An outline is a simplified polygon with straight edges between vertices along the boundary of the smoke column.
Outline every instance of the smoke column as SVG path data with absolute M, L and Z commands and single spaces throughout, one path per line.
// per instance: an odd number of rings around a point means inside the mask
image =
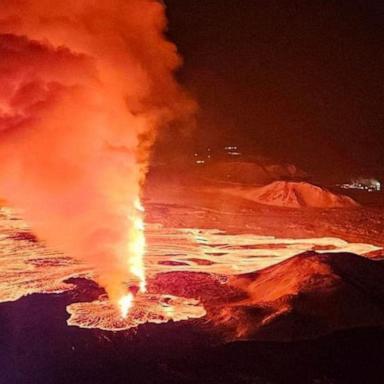
M 173 73 L 181 63 L 175 46 L 164 38 L 166 23 L 164 7 L 160 2 L 152 0 L 2 0 L 0 18 L 0 195 L 22 211 L 38 237 L 69 255 L 88 262 L 95 267 L 97 281 L 106 288 L 110 298 L 116 302 L 126 292 L 125 281 L 143 284 L 143 265 L 141 252 L 143 245 L 140 205 L 140 189 L 144 180 L 150 149 L 158 129 L 174 120 L 189 114 L 195 107 L 174 79 Z

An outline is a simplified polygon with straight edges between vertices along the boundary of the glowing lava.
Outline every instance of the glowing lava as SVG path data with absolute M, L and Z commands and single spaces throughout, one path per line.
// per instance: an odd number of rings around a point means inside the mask
M 132 224 L 128 241 L 128 262 L 129 272 L 137 279 L 138 291 L 142 293 L 146 292 L 146 280 L 145 273 L 144 258 L 146 243 L 144 229 L 144 221 L 143 217 L 145 210 L 139 198 L 134 200 L 133 207 L 133 212 L 131 218 Z M 135 295 L 131 292 L 129 292 L 125 295 L 121 296 L 117 303 L 122 317 L 126 318 L 130 309 L 131 309 L 134 303 Z
M 130 269 L 131 273 L 139 279 L 139 291 L 143 293 L 146 291 L 146 283 L 144 262 L 144 258 L 146 243 L 145 239 L 143 215 L 145 210 L 139 198 L 134 201 L 134 208 L 136 212 L 133 222 L 132 233 L 132 238 L 129 247 L 130 259 L 129 257 Z
M 128 317 L 116 316 L 116 308 L 105 298 L 101 297 L 97 300 L 92 302 L 82 302 L 70 304 L 67 308 L 70 317 L 67 321 L 67 325 L 91 329 L 99 329 L 111 331 L 121 331 L 136 328 L 142 324 L 149 323 L 161 324 L 170 321 L 180 321 L 200 318 L 206 316 L 206 311 L 198 300 L 166 294 L 147 294 L 136 296 L 137 305 L 131 308 Z
M 119 304 L 121 314 L 123 318 L 126 318 L 131 307 L 132 307 L 133 303 L 134 297 L 132 293 L 128 293 L 128 294 L 124 296 L 120 299 L 118 304 Z
M 271 236 L 259 236 L 255 234 L 230 234 L 214 229 L 168 228 L 154 224 L 147 224 L 145 228 L 146 242 L 144 236 L 143 225 L 137 227 L 136 236 L 137 242 L 134 248 L 141 251 L 135 254 L 137 269 L 130 269 L 129 262 L 131 255 L 121 254 L 126 263 L 125 289 L 112 302 L 106 295 L 102 295 L 96 301 L 73 303 L 67 306 L 67 312 L 71 315 L 68 321 L 68 325 L 86 328 L 95 328 L 114 331 L 130 329 L 145 323 L 164 323 L 168 321 L 180 321 L 205 316 L 204 306 L 197 300 L 190 297 L 169 295 L 166 289 L 135 294 L 140 283 L 145 290 L 146 277 L 151 282 L 170 272 L 203 273 L 218 277 L 220 281 L 225 281 L 226 277 L 255 272 L 278 263 L 308 250 L 314 250 L 319 253 L 348 252 L 366 256 L 373 252 L 382 252 L 382 246 L 363 243 L 351 243 L 338 238 L 278 238 Z M 71 258 L 48 248 L 28 235 L 28 227 L 9 208 L 0 208 L 0 302 L 14 301 L 24 296 L 39 293 L 59 293 L 75 289 L 77 283 L 70 278 L 80 278 L 97 281 L 97 272 L 93 266 Z M 130 220 L 134 217 L 143 218 L 143 210 L 135 209 L 137 216 L 126 216 Z M 145 250 L 146 272 L 143 267 Z

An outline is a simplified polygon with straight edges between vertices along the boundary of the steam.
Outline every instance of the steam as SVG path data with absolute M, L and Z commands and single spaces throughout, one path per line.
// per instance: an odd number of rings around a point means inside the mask
M 49 0 L 3 0 L 0 17 L 0 195 L 22 211 L 37 235 L 51 245 L 78 259 L 85 260 L 95 267 L 98 281 L 115 301 L 125 293 L 124 283 L 128 280 L 140 284 L 140 271 L 134 274 L 132 264 L 138 262 L 133 245 L 142 229 L 137 223 L 142 214 L 139 208 L 140 190 L 145 177 L 150 149 L 158 128 L 193 111 L 193 105 L 174 79 L 173 72 L 181 63 L 174 45 L 164 38 L 166 22 L 163 4 L 153 0 L 70 0 L 53 2 Z

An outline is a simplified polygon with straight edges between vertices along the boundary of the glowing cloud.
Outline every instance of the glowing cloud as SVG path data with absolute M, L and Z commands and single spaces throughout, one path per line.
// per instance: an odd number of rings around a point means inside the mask
M 181 63 L 175 46 L 164 38 L 166 23 L 163 4 L 152 0 L 69 0 L 61 3 L 45 0 L 5 1 L 0 12 L 0 194 L 22 211 L 38 236 L 50 245 L 94 266 L 98 282 L 105 287 L 110 298 L 117 304 L 127 293 L 127 284 L 135 284 L 145 291 L 143 215 L 140 199 L 140 189 L 145 177 L 149 152 L 158 128 L 189 114 L 195 107 L 174 79 L 173 73 Z

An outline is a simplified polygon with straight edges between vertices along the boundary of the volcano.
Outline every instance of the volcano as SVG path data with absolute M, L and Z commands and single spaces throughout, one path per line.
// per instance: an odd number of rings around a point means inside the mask
M 333 193 L 327 189 L 305 182 L 276 181 L 263 187 L 228 188 L 228 193 L 243 197 L 261 204 L 281 207 L 298 208 L 308 207 L 319 208 L 346 208 L 359 206 L 359 204 L 351 198 L 347 196 Z

